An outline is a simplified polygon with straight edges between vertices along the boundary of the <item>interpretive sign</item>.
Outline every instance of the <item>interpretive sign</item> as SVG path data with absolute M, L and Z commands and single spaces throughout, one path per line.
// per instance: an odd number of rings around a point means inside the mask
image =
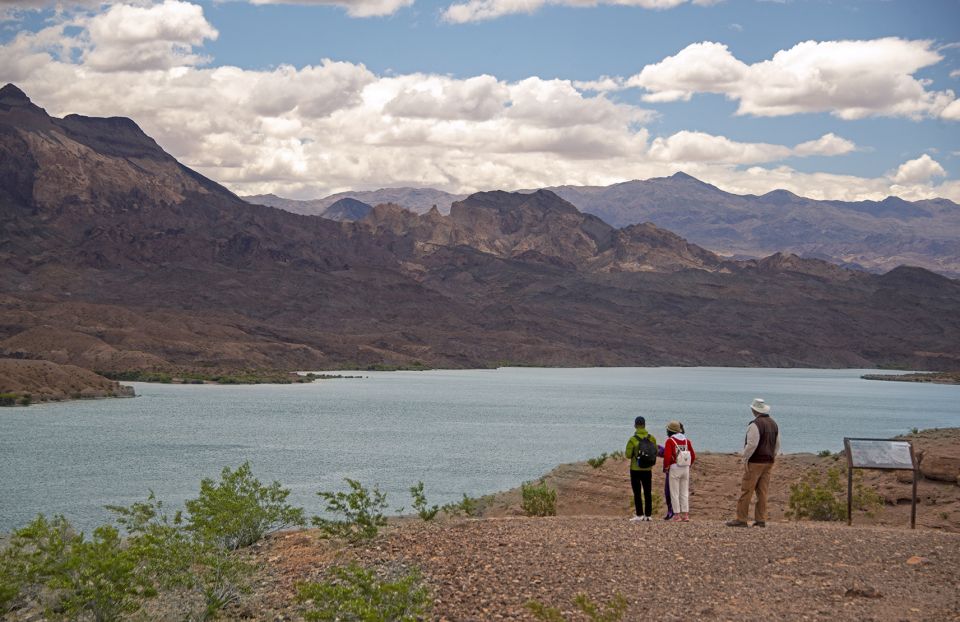
M 917 481 L 917 466 L 911 441 L 859 438 L 844 438 L 844 443 L 848 466 L 848 525 L 852 524 L 852 503 L 853 469 L 898 470 L 908 470 L 913 472 L 913 487 L 911 517 L 911 528 L 915 528 L 916 516 Z

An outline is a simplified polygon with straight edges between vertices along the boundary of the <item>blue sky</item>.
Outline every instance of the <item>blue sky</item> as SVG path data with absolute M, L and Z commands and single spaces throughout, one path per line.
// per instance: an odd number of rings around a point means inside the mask
M 393 13 L 355 18 L 347 12 L 374 0 L 341 0 L 343 5 L 184 1 L 62 5 L 57 10 L 39 0 L 6 0 L 7 18 L 0 35 L 0 80 L 16 82 L 50 112 L 131 116 L 177 157 L 239 192 L 271 191 L 304 198 L 342 189 L 424 184 L 454 190 L 574 183 L 603 183 L 685 170 L 735 192 L 786 187 L 802 194 L 841 198 L 873 198 L 888 194 L 960 197 L 960 104 L 949 107 L 960 90 L 960 0 L 922 2 L 800 0 L 784 2 L 737 0 L 702 5 L 675 0 L 677 7 L 655 10 L 639 0 L 635 6 L 545 4 L 531 13 L 510 13 L 514 0 L 484 0 L 503 14 L 489 19 L 454 24 L 443 13 L 455 2 L 382 0 Z M 795 60 L 783 68 L 803 72 L 809 64 L 824 83 L 810 91 L 794 79 L 790 92 L 771 105 L 765 76 L 779 76 L 776 63 L 761 73 L 758 66 L 794 49 Z M 707 43 L 726 46 L 716 72 L 732 66 L 744 76 L 734 85 L 702 81 L 692 47 Z M 431 112 L 395 105 L 406 93 L 432 91 Z M 264 111 L 255 96 L 268 82 L 270 98 L 289 88 L 284 100 Z M 315 98 L 318 89 L 324 89 L 321 119 L 297 98 Z M 618 86 L 600 93 L 582 83 L 612 76 Z M 243 70 L 225 86 L 212 78 L 225 66 Z M 468 108 L 485 96 L 503 100 L 486 113 Z M 878 75 L 869 58 L 890 58 L 891 76 Z M 655 68 L 676 56 L 677 67 L 638 79 L 648 66 Z M 475 87 L 466 83 L 484 74 L 496 82 Z M 672 93 L 671 81 L 686 80 L 685 94 Z M 218 115 L 236 117 L 239 125 L 231 130 Z M 187 87 L 196 91 L 200 109 L 191 107 Z M 895 68 L 897 59 L 915 55 L 918 60 Z M 861 46 L 828 46 L 844 41 L 863 41 Z M 321 75 L 305 75 L 308 67 L 324 67 Z M 795 45 L 816 42 L 800 54 Z M 105 96 L 110 90 L 125 91 L 122 97 Z M 483 166 L 470 165 L 471 152 Z

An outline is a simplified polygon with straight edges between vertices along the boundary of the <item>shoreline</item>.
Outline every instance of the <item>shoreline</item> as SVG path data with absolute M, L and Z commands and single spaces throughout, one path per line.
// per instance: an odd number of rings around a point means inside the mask
M 915 372 L 896 374 L 889 373 L 881 374 L 864 374 L 860 378 L 867 380 L 905 382 L 939 384 L 960 385 L 960 371 L 953 372 Z

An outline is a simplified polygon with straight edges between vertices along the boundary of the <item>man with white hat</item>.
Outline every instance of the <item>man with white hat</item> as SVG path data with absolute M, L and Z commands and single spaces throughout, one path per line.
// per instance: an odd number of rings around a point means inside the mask
M 757 496 L 754 515 L 754 527 L 765 527 L 767 518 L 767 497 L 771 473 L 776 457 L 780 452 L 780 438 L 777 424 L 770 416 L 771 407 L 761 398 L 755 398 L 750 406 L 754 419 L 748 424 L 744 447 L 741 456 L 741 461 L 745 466 L 737 509 L 737 516 L 735 520 L 728 521 L 725 525 L 733 527 L 748 527 L 749 506 L 755 492 Z

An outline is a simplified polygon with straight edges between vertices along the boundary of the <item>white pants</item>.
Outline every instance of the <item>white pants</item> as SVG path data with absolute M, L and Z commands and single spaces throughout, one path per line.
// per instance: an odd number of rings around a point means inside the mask
M 675 464 L 670 466 L 669 473 L 669 478 L 671 502 L 674 513 L 689 513 L 689 496 L 690 466 L 679 466 Z

